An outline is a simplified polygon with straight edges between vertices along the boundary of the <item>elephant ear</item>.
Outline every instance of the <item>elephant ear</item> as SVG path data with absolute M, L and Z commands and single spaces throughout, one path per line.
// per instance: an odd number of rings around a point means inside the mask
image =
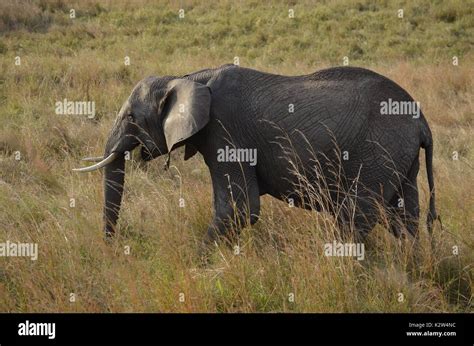
M 207 86 L 185 79 L 175 79 L 168 83 L 168 91 L 164 99 L 163 111 L 163 128 L 168 150 L 169 153 L 174 149 L 176 145 L 192 136 L 202 129 L 210 120 L 210 111 L 211 97 L 210 90 Z

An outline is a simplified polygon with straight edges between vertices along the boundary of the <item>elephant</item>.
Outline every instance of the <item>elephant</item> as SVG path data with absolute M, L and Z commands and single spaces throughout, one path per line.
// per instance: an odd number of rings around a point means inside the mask
M 148 161 L 184 146 L 184 160 L 200 153 L 210 172 L 213 194 L 213 216 L 203 241 L 207 245 L 232 233 L 257 222 L 260 214 L 260 196 L 267 194 L 301 208 L 331 211 L 342 233 L 351 233 L 364 238 L 380 220 L 380 205 L 391 214 L 389 230 L 397 237 L 408 234 L 417 238 L 420 214 L 417 181 L 420 147 L 425 150 L 427 178 L 430 192 L 427 224 L 430 235 L 436 217 L 433 166 L 433 141 L 431 131 L 421 110 L 415 107 L 408 111 L 402 106 L 416 103 L 404 89 L 388 78 L 364 68 L 346 66 L 323 69 L 307 75 L 293 76 L 277 75 L 229 64 L 180 76 L 147 77 L 136 85 L 120 110 L 108 137 L 103 157 L 98 157 L 92 166 L 74 169 L 86 173 L 104 167 L 104 229 L 106 237 L 114 236 L 121 205 L 124 183 L 125 153 L 139 146 L 142 159 Z M 313 202 L 317 194 L 326 194 L 328 198 Z M 258 154 L 248 161 L 248 152 Z M 300 188 L 303 180 L 306 188 Z

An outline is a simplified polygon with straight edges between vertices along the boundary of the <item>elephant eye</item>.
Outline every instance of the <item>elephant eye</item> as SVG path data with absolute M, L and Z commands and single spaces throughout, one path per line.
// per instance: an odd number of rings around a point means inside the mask
M 128 121 L 133 122 L 134 118 L 132 114 L 130 114 L 126 117 L 128 117 Z

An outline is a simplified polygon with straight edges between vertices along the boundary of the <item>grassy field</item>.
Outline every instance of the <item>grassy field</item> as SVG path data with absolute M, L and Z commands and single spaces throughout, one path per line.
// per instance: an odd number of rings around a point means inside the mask
M 0 312 L 252 312 L 259 311 L 322 312 L 473 312 L 474 270 L 474 70 L 474 1 L 449 0 L 445 1 L 223 1 L 209 5 L 196 1 L 157 2 L 137 1 L 6 1 L 0 2 L 0 242 L 38 242 L 39 260 L 19 257 L 0 257 Z M 145 165 L 135 161 L 129 162 L 119 237 L 109 245 L 104 243 L 102 231 L 102 173 L 79 174 L 71 172 L 82 157 L 101 155 L 109 129 L 120 107 L 137 81 L 148 75 L 177 75 L 233 62 L 237 56 L 241 65 L 273 73 L 296 75 L 342 64 L 346 56 L 350 65 L 369 68 L 391 78 L 407 90 L 421 105 L 433 132 L 435 144 L 434 161 L 438 209 L 445 229 L 436 224 L 433 252 L 423 222 L 419 252 L 413 256 L 380 225 L 369 236 L 365 261 L 323 256 L 323 244 L 330 240 L 326 215 L 295 209 L 266 195 L 262 200 L 261 220 L 253 227 L 243 231 L 240 243 L 242 253 L 236 256 L 229 246 L 216 248 L 211 265 L 200 267 L 196 249 L 211 217 L 211 187 L 208 172 L 199 154 L 185 163 L 179 150 L 172 155 L 172 170 L 163 171 L 163 157 Z M 95 101 L 96 118 L 55 114 L 55 103 L 62 100 Z M 426 219 L 428 191 L 424 167 L 418 179 L 421 192 L 422 220 Z M 178 207 L 180 195 L 186 202 L 185 208 Z M 179 18 L 179 9 L 184 9 L 184 18 Z M 289 9 L 294 9 L 294 18 L 289 18 Z

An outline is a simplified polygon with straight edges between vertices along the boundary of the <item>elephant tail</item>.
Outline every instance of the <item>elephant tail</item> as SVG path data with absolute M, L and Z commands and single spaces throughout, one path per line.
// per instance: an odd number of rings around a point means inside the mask
M 437 215 L 435 205 L 435 191 L 433 171 L 433 141 L 430 133 L 426 141 L 421 145 L 425 150 L 426 166 L 427 178 L 429 186 L 430 195 L 429 204 L 429 209 L 427 217 L 427 228 L 431 237 L 432 234 L 433 222 L 438 219 L 441 223 L 441 218 Z

